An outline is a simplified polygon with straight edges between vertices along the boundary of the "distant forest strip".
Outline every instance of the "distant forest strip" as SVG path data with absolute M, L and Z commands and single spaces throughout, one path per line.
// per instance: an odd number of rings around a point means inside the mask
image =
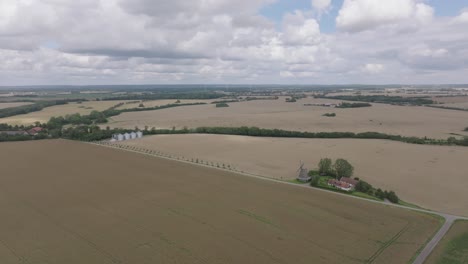
M 464 111 L 468 111 L 468 109 L 464 108 L 451 107 L 447 106 L 444 106 L 440 105 L 442 106 L 432 105 L 425 105 L 428 107 L 435 108 L 444 109 L 451 110 Z
M 216 99 L 227 96 L 225 94 L 213 92 L 197 92 L 199 93 L 191 92 L 180 92 L 178 93 L 150 93 L 140 94 L 124 95 L 104 98 L 100 99 L 105 101 L 126 100 L 150 100 L 171 99 L 183 100 L 196 99 Z
M 425 98 L 419 97 L 406 97 L 396 96 L 374 95 L 365 96 L 359 95 L 343 95 L 341 96 L 315 96 L 318 98 L 331 99 L 351 101 L 371 102 L 376 103 L 381 103 L 399 105 L 421 105 L 436 104 L 433 100 Z
M 31 113 L 31 112 L 35 112 L 40 111 L 45 108 L 57 105 L 64 105 L 69 103 L 70 102 L 80 102 L 85 100 L 79 99 L 70 99 L 69 100 L 65 100 L 43 101 L 36 101 L 35 103 L 28 105 L 24 105 L 20 106 L 1 109 L 0 110 L 0 118 L 10 117 L 12 116 Z

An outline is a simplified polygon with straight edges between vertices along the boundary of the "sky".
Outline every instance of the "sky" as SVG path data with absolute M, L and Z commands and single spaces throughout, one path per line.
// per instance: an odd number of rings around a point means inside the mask
M 23 85 L 54 85 L 139 84 L 392 84 L 445 84 L 468 83 L 468 0 L 189 0 L 0 0 L 0 86 Z

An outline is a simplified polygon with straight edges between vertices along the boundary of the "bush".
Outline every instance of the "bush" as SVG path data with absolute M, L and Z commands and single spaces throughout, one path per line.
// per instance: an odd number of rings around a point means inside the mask
M 228 107 L 230 106 L 226 103 L 217 103 L 216 106 L 217 108 Z
M 398 197 L 395 193 L 396 192 L 391 191 L 386 193 L 386 197 L 389 201 L 393 203 L 397 203 L 399 202 L 399 198 Z
M 335 107 L 340 108 L 356 108 L 367 107 L 371 107 L 372 105 L 368 103 L 353 103 L 343 102 L 339 105 Z
M 385 194 L 380 188 L 376 190 L 375 195 L 377 198 L 384 200 L 385 198 Z
M 326 113 L 321 116 L 330 117 L 335 117 L 336 115 L 336 113 Z
M 320 180 L 320 176 L 318 175 L 312 175 L 310 185 L 316 187 L 318 186 Z
M 373 187 L 372 185 L 364 181 L 359 181 L 355 187 L 355 190 L 360 192 L 367 193 L 368 193 L 372 191 Z

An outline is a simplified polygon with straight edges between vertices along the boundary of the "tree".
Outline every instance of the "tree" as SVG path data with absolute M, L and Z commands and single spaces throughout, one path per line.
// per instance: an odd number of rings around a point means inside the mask
M 378 198 L 383 200 L 385 197 L 385 195 L 383 191 L 379 188 L 375 193 L 375 196 Z
M 334 167 L 335 173 L 337 178 L 346 177 L 348 178 L 352 176 L 354 171 L 354 168 L 347 160 L 343 159 L 337 159 L 335 162 Z
M 355 189 L 355 190 L 360 192 L 367 193 L 371 192 L 373 188 L 372 185 L 364 181 L 360 181 L 356 184 Z
M 321 159 L 318 165 L 320 175 L 330 175 L 332 171 L 332 160 L 329 158 L 325 158 Z
M 320 178 L 320 176 L 318 175 L 313 175 L 312 177 L 311 175 L 311 180 L 310 185 L 315 187 L 318 186 Z
M 391 191 L 386 194 L 386 198 L 391 202 L 393 203 L 397 203 L 399 202 L 399 198 L 398 197 L 395 193 L 394 191 Z
M 142 103 L 140 103 L 139 106 L 140 108 L 144 108 L 144 104 Z

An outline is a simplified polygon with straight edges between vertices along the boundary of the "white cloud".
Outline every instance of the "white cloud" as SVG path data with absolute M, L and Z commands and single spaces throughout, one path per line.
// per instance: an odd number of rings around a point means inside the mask
M 396 0 L 386 1 L 364 0 L 344 0 L 343 6 L 342 6 L 336 19 L 337 27 L 342 30 L 351 32 L 355 32 L 377 28 L 386 25 L 393 25 L 404 24 L 412 26 L 412 22 L 425 23 L 429 22 L 433 16 L 433 8 L 416 0 Z
M 29 0 L 0 0 L 0 85 L 50 83 L 60 84 L 99 83 L 219 83 L 223 82 L 248 83 L 300 82 L 305 83 L 331 83 L 368 82 L 391 83 L 404 81 L 413 82 L 467 82 L 468 40 L 466 30 L 467 12 L 462 12 L 458 17 L 444 18 L 434 17 L 434 10 L 423 1 L 409 0 L 376 1 L 372 0 L 345 0 L 337 19 L 338 32 L 321 33 L 317 12 L 331 8 L 330 1 L 311 1 L 314 10 L 301 10 L 285 14 L 279 25 L 258 13 L 261 8 L 274 0 L 171 0 L 82 0 L 78 1 L 58 0 L 33 1 Z
M 311 0 L 311 4 L 313 8 L 319 15 L 322 13 L 327 11 L 331 6 L 332 1 L 330 0 Z
M 468 23 L 468 11 L 465 11 L 463 12 L 452 20 L 454 20 L 454 22 L 461 23 Z
M 376 74 L 380 73 L 385 69 L 384 65 L 380 64 L 372 63 L 367 63 L 369 64 L 365 64 L 361 69 L 363 72 L 372 74 Z
M 315 19 L 310 18 L 306 18 L 304 14 L 297 10 L 294 14 L 288 14 L 284 17 L 283 26 L 283 30 L 285 43 L 295 45 L 310 45 L 318 43 L 320 36 L 320 29 L 319 25 Z

